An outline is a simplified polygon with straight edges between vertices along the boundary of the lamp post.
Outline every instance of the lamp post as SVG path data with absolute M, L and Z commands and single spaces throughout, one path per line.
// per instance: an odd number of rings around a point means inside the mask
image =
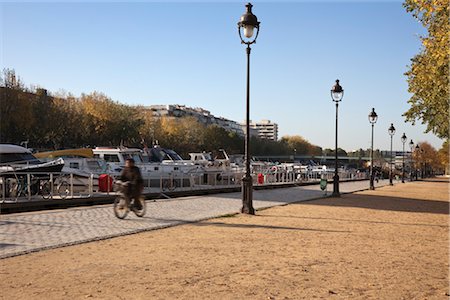
M 390 168 L 389 179 L 390 185 L 393 185 L 393 174 L 392 167 L 393 159 L 392 161 L 393 141 L 393 137 L 396 131 L 394 125 L 393 127 L 393 123 L 390 124 L 392 125 L 388 128 L 388 132 L 391 138 L 390 151 L 390 157 L 391 155 L 390 162 Z
M 249 123 L 250 117 L 250 56 L 251 50 L 250 45 L 255 43 L 259 33 L 259 28 L 260 22 L 258 22 L 257 18 L 252 12 L 252 3 L 246 3 L 246 12 L 242 15 L 238 24 L 238 31 L 241 43 L 247 45 L 246 51 L 247 55 L 247 82 L 246 105 L 246 121 L 245 144 L 245 174 L 242 180 L 242 190 L 243 206 L 241 211 L 243 213 L 255 215 L 255 211 L 253 207 L 252 198 L 252 178 L 250 172 L 250 125 Z
M 378 118 L 378 116 L 375 111 L 373 107 L 372 110 L 370 114 L 368 115 L 369 121 L 370 122 L 372 127 L 371 142 L 371 156 L 370 175 L 370 190 L 374 190 L 375 189 L 374 184 L 373 163 L 373 147 L 374 129 L 374 125 L 376 122 Z
M 407 140 L 407 138 L 405 134 L 404 132 L 401 138 L 401 141 L 403 145 L 402 152 L 402 183 L 405 183 L 404 179 L 405 171 L 404 173 L 405 163 L 404 159 L 405 153 L 405 144 Z
M 411 139 L 409 143 L 410 149 L 411 149 L 411 153 L 410 170 L 410 181 L 413 181 L 413 170 L 414 164 L 413 157 L 414 143 L 412 139 Z
M 421 159 L 419 159 L 418 154 L 419 156 L 419 151 L 421 150 L 423 151 L 420 147 L 418 143 L 415 148 L 416 158 L 417 158 L 415 170 L 415 176 L 417 181 L 418 179 L 418 173 L 420 172 L 422 168 L 421 165 Z M 419 172 L 418 172 L 417 168 L 419 168 Z
M 332 87 L 331 92 L 331 96 L 333 103 L 334 101 L 336 105 L 335 136 L 335 173 L 333 179 L 333 189 L 332 196 L 335 197 L 340 197 L 339 186 L 338 163 L 338 106 L 340 101 L 342 101 L 343 96 L 344 92 L 343 88 L 339 85 L 339 80 L 336 80 L 336 84 Z

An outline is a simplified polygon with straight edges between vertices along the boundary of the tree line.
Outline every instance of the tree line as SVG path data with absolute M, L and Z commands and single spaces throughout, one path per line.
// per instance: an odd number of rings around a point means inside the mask
M 170 117 L 154 117 L 151 111 L 141 106 L 131 106 L 122 104 L 99 92 L 94 92 L 76 97 L 68 92 L 61 92 L 50 94 L 46 89 L 26 86 L 12 69 L 4 69 L 0 77 L 0 143 L 19 144 L 24 141 L 28 141 L 29 147 L 42 150 L 84 147 L 107 146 L 115 146 L 119 145 L 142 148 L 146 143 L 149 147 L 157 140 L 161 146 L 173 149 L 185 158 L 189 152 L 208 151 L 224 149 L 231 154 L 244 153 L 244 138 L 215 125 L 205 125 L 193 117 L 174 118 Z M 311 144 L 301 136 L 286 136 L 278 141 L 270 141 L 252 137 L 251 144 L 251 155 L 292 155 L 294 152 L 299 155 L 319 155 L 323 153 L 321 147 Z

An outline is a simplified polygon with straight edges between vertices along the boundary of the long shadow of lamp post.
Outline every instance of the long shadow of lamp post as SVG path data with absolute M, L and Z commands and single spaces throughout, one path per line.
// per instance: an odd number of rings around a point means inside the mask
M 342 100 L 344 92 L 343 88 L 339 85 L 339 80 L 336 80 L 336 84 L 332 87 L 331 92 L 331 97 L 334 102 L 335 102 L 336 106 L 336 113 L 335 140 L 335 173 L 333 179 L 333 188 L 332 197 L 340 197 L 339 186 L 338 163 L 338 105 L 341 100 Z
M 252 4 L 248 3 L 246 6 L 246 12 L 242 15 L 238 24 L 238 31 L 241 43 L 247 45 L 246 51 L 247 55 L 247 83 L 246 106 L 246 120 L 245 143 L 245 174 L 242 180 L 242 190 L 243 206 L 241 211 L 243 213 L 255 215 L 255 211 L 253 207 L 252 194 L 252 179 L 250 171 L 250 126 L 249 124 L 250 116 L 250 56 L 251 50 L 250 45 L 255 43 L 259 33 L 259 28 L 260 22 L 258 22 L 257 18 L 252 12 Z M 244 36 L 242 36 L 242 30 Z
M 407 140 L 405 133 L 404 132 L 401 138 L 401 141 L 403 145 L 402 152 L 402 183 L 405 183 L 404 179 L 405 173 L 405 144 Z
M 374 108 L 372 108 L 372 112 L 368 115 L 369 121 L 371 124 L 372 129 L 371 140 L 371 155 L 370 174 L 370 190 L 374 190 L 375 189 L 374 184 L 373 162 L 373 149 L 374 129 L 374 125 L 376 122 L 378 118 L 378 116 L 376 113 Z
M 391 138 L 390 149 L 390 164 L 389 181 L 390 185 L 393 185 L 393 172 L 392 168 L 393 160 L 392 154 L 393 150 L 393 137 L 396 131 L 394 125 L 393 127 L 393 123 L 391 123 L 391 125 L 388 130 L 388 132 Z

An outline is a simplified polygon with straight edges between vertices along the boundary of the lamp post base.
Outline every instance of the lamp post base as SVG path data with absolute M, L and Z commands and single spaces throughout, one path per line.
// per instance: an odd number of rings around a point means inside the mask
M 339 186 L 339 176 L 337 175 L 336 174 L 333 178 L 333 191 L 331 195 L 333 197 L 340 197 Z
M 252 196 L 253 189 L 252 186 L 252 177 L 250 176 L 245 175 L 242 179 L 242 193 L 243 205 L 241 211 L 241 213 L 255 215 L 255 211 L 253 207 Z
M 393 176 L 391 175 L 389 179 L 389 183 L 392 187 L 393 185 Z

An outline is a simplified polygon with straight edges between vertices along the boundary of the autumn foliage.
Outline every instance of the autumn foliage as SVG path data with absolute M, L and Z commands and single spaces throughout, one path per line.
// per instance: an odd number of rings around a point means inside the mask
M 8 143 L 19 144 L 23 141 L 29 141 L 28 146 L 37 149 L 55 149 L 81 147 L 110 146 L 124 145 L 143 148 L 145 143 L 149 146 L 157 142 L 162 146 L 173 149 L 186 158 L 189 152 L 209 151 L 224 149 L 231 154 L 244 152 L 244 142 L 243 138 L 218 126 L 212 125 L 206 126 L 193 117 L 174 118 L 170 117 L 155 118 L 145 107 L 124 105 L 99 92 L 94 92 L 76 97 L 65 91 L 50 95 L 44 88 L 27 88 L 14 71 L 7 69 L 3 71 L 0 83 L 0 143 Z M 252 138 L 251 149 L 252 155 L 292 155 L 295 148 L 297 154 L 321 154 L 321 148 L 311 144 L 300 136 L 284 137 L 279 141 L 271 141 Z

